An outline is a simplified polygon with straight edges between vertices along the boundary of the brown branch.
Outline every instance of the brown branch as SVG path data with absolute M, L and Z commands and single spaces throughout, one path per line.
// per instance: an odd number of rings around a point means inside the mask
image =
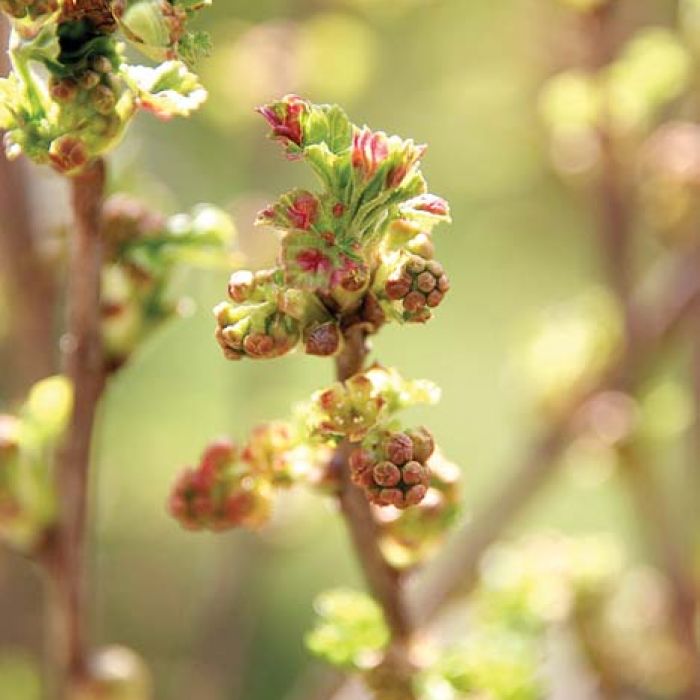
M 700 698 L 700 652 L 697 645 L 696 632 L 697 608 L 697 592 L 693 574 L 685 564 L 690 557 L 684 552 L 683 539 L 661 493 L 652 471 L 632 443 L 621 448 L 621 471 L 638 512 L 641 525 L 646 529 L 647 536 L 668 579 L 671 592 L 671 608 L 672 624 L 679 642 L 685 651 L 688 659 L 688 667 L 691 671 L 690 686 L 678 697 L 693 700 Z
M 338 498 L 355 550 L 371 592 L 382 608 L 395 645 L 402 647 L 409 641 L 412 627 L 405 602 L 399 574 L 386 560 L 379 547 L 377 525 L 368 502 L 361 490 L 351 483 L 348 457 L 353 445 L 345 440 L 337 449 L 332 462 L 332 468 L 340 476 L 341 486 Z M 344 380 L 362 370 L 367 352 L 365 331 L 359 326 L 353 326 L 345 332 L 345 348 L 336 360 L 338 380 Z
M 2 377 L 10 383 L 9 390 L 13 393 L 23 391 L 34 382 L 54 372 L 54 280 L 46 261 L 42 259 L 33 230 L 26 165 L 25 161 L 9 162 L 0 147 L 0 270 L 5 281 L 7 295 L 11 300 L 11 337 L 8 344 L 11 355 L 12 371 L 4 372 Z M 5 49 L 8 42 L 9 26 L 5 17 L 0 13 L 0 75 L 6 75 L 10 68 Z
M 59 672 L 59 696 L 63 698 L 68 688 L 79 684 L 85 674 L 86 660 L 85 563 L 85 539 L 89 470 L 93 429 L 98 402 L 104 386 L 99 307 L 102 248 L 100 233 L 102 203 L 105 179 L 105 166 L 103 160 L 97 160 L 82 173 L 71 179 L 72 205 L 75 219 L 68 279 L 68 309 L 67 332 L 62 340 L 64 370 L 74 386 L 74 408 L 67 436 L 57 455 L 57 484 L 59 495 L 59 516 L 57 529 L 48 542 L 44 555 L 44 561 L 52 578 L 54 597 L 53 644 L 54 662 Z

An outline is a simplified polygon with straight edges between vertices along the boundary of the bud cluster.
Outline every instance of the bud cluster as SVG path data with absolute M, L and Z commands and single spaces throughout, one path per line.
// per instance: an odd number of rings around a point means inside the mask
M 255 529 L 265 524 L 271 516 L 274 491 L 281 488 L 288 488 L 298 482 L 314 483 L 321 466 L 330 457 L 324 448 L 304 444 L 294 427 L 287 423 L 278 421 L 258 425 L 252 430 L 246 443 L 241 447 L 226 439 L 215 441 L 204 452 L 197 467 L 184 470 L 175 483 L 169 499 L 169 511 L 186 529 L 222 530 L 240 526 Z
M 263 481 L 252 476 L 240 458 L 240 450 L 229 440 L 220 440 L 208 446 L 196 468 L 188 468 L 178 477 L 169 500 L 169 511 L 185 528 L 194 530 L 207 529 L 218 531 L 240 526 L 258 528 L 267 521 L 270 515 L 271 497 L 269 486 Z
M 152 331 L 176 313 L 179 305 L 169 297 L 169 284 L 177 267 L 182 264 L 199 265 L 217 264 L 235 234 L 232 222 L 226 213 L 209 205 L 199 205 L 189 214 L 179 214 L 168 218 L 153 211 L 139 201 L 128 196 L 118 195 L 106 200 L 103 212 L 103 236 L 106 248 L 101 305 L 103 338 L 108 370 L 114 370 L 123 365 L 138 346 Z
M 304 419 L 311 436 L 326 440 L 337 441 L 345 438 L 353 442 L 361 440 L 379 425 L 387 421 L 399 410 L 415 405 L 436 403 L 439 398 L 439 389 L 427 380 L 405 380 L 394 370 L 375 365 L 364 372 L 352 376 L 344 382 L 336 382 L 328 388 L 314 393 L 309 405 L 304 408 Z
M 219 323 L 218 338 L 228 357 L 277 357 L 296 345 L 295 335 L 305 340 L 307 352 L 324 356 L 339 352 L 343 331 L 357 323 L 373 333 L 387 320 L 406 321 L 427 320 L 431 310 L 441 302 L 449 284 L 439 263 L 432 261 L 432 228 L 442 221 L 450 221 L 447 202 L 426 192 L 426 184 L 418 166 L 426 148 L 408 140 L 353 125 L 339 107 L 313 104 L 296 96 L 289 96 L 258 109 L 272 128 L 272 138 L 281 142 L 289 159 L 304 159 L 323 183 L 322 192 L 294 189 L 261 211 L 256 222 L 282 231 L 281 245 L 275 279 L 280 291 L 291 290 L 314 298 L 320 331 L 282 319 L 286 312 L 279 305 L 265 317 L 274 332 L 256 331 L 272 338 L 264 341 L 262 350 L 244 348 L 242 334 L 236 332 L 232 341 L 222 341 L 223 329 L 240 322 L 238 312 L 221 314 L 222 306 L 215 310 Z M 400 296 L 396 283 L 390 297 L 384 288 L 390 274 L 404 262 L 404 256 L 412 260 L 406 271 L 408 286 Z M 395 235 L 394 229 L 401 225 L 412 233 L 408 236 Z M 404 313 L 396 313 L 394 307 L 403 305 Z M 420 271 L 416 255 L 423 255 Z
M 227 358 L 236 359 L 247 357 L 254 359 L 265 359 L 281 356 L 290 352 L 301 342 L 307 355 L 332 356 L 338 353 L 342 346 L 342 335 L 339 325 L 316 296 L 303 290 L 289 289 L 285 283 L 283 270 L 277 269 L 253 272 L 241 269 L 232 275 L 229 282 L 229 301 L 220 303 L 214 311 L 218 324 L 215 335 Z
M 9 158 L 24 153 L 38 163 L 47 163 L 63 174 L 76 174 L 93 159 L 114 147 L 120 140 L 128 123 L 139 108 L 149 109 L 164 117 L 189 114 L 207 98 L 197 79 L 177 57 L 180 40 L 194 36 L 185 32 L 185 21 L 192 12 L 193 4 L 179 0 L 92 0 L 80 2 L 76 0 L 3 0 L 0 8 L 13 18 L 13 39 L 10 52 L 13 70 L 9 78 L 0 80 L 0 127 L 6 130 L 5 145 Z M 153 58 L 157 47 L 164 49 L 157 60 L 165 61 L 155 68 L 126 65 L 123 46 L 115 37 L 118 26 L 122 27 L 125 37 Z M 150 29 L 140 34 L 130 29 L 131 24 Z M 189 41 L 188 55 L 194 45 Z
M 399 509 L 418 504 L 425 498 L 430 482 L 430 471 L 427 463 L 435 448 L 433 435 L 426 428 L 419 428 L 414 430 L 403 432 L 381 431 L 370 435 L 361 446 L 354 449 L 349 458 L 349 465 L 353 482 L 362 487 L 369 501 L 380 506 L 393 506 Z
M 412 253 L 400 253 L 385 258 L 380 271 L 375 280 L 375 290 L 379 299 L 388 301 L 392 309 L 397 309 L 403 320 L 407 322 L 425 322 L 431 318 L 433 309 L 441 303 L 449 288 L 449 281 L 441 264 Z
M 435 450 L 426 463 L 430 473 L 430 484 L 424 498 L 416 507 L 402 510 L 391 507 L 377 507 L 375 512 L 379 525 L 382 549 L 388 560 L 397 568 L 406 568 L 419 564 L 434 552 L 456 520 L 460 509 L 459 468 L 445 458 L 439 450 Z

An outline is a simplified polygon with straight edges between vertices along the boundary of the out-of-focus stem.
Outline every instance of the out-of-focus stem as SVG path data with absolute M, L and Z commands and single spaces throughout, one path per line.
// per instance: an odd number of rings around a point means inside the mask
M 684 551 L 683 541 L 652 472 L 632 443 L 621 448 L 621 470 L 634 501 L 643 526 L 669 581 L 672 597 L 672 622 L 678 639 L 688 655 L 689 667 L 692 673 L 691 686 L 679 697 L 695 700 L 700 697 L 700 654 L 696 637 L 697 607 L 697 590 L 692 571 L 685 565 L 688 557 Z
M 697 273 L 698 257 L 678 260 L 669 273 L 669 288 L 653 308 L 640 307 L 636 313 L 639 319 L 637 340 L 634 346 L 627 345 L 619 358 L 597 384 L 571 402 L 568 407 L 527 450 L 521 463 L 480 513 L 457 533 L 441 558 L 419 581 L 411 599 L 417 615 L 416 624 L 425 624 L 434 618 L 456 595 L 468 593 L 476 583 L 479 562 L 486 549 L 500 537 L 509 524 L 528 506 L 555 469 L 564 447 L 568 444 L 571 426 L 578 413 L 590 398 L 611 388 L 629 387 L 642 376 L 647 362 L 653 358 L 687 318 L 692 317 L 700 308 L 700 277 Z
M 23 391 L 35 381 L 54 372 L 53 316 L 54 312 L 54 281 L 46 263 L 41 257 L 34 234 L 29 199 L 26 165 L 23 161 L 9 162 L 0 147 L 0 270 L 5 281 L 7 297 L 11 299 L 11 337 L 8 343 L 10 349 L 12 371 L 3 373 L 3 379 L 10 382 L 9 390 L 13 393 Z M 10 68 L 5 48 L 8 42 L 9 27 L 5 17 L 0 14 L 0 75 L 5 75 Z
M 59 498 L 59 515 L 57 529 L 48 543 L 45 558 L 52 580 L 54 592 L 53 651 L 56 657 L 54 662 L 59 670 L 59 696 L 64 698 L 68 689 L 79 684 L 85 673 L 87 655 L 86 630 L 85 549 L 88 482 L 93 430 L 98 403 L 104 386 L 104 367 L 101 341 L 99 308 L 102 247 L 100 232 L 105 176 L 105 163 L 98 159 L 83 172 L 70 180 L 74 220 L 68 280 L 68 308 L 67 331 L 62 341 L 64 357 L 64 370 L 74 386 L 74 408 L 66 438 L 57 455 L 57 483 Z

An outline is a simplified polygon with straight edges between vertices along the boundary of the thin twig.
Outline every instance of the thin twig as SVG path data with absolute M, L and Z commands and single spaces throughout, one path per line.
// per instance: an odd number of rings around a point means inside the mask
M 85 596 L 85 541 L 89 471 L 93 429 L 98 402 L 104 386 L 104 367 L 101 342 L 99 308 L 102 247 L 100 232 L 102 203 L 105 179 L 105 166 L 103 160 L 98 160 L 71 180 L 72 204 L 75 218 L 69 274 L 67 332 L 62 341 L 65 371 L 74 388 L 74 408 L 67 436 L 57 455 L 57 481 L 60 509 L 57 530 L 49 540 L 44 553 L 44 560 L 52 577 L 55 597 L 54 642 L 55 663 L 62 672 L 59 681 L 60 693 L 72 685 L 79 684 L 84 676 L 87 658 Z
M 348 457 L 353 445 L 345 440 L 338 448 L 333 458 L 333 468 L 340 476 L 341 485 L 338 497 L 341 509 L 349 529 L 356 553 L 373 596 L 381 605 L 394 642 L 403 645 L 409 640 L 412 628 L 403 594 L 400 576 L 396 570 L 387 562 L 379 547 L 377 525 L 368 502 L 362 492 L 350 480 Z M 365 332 L 358 326 L 353 326 L 345 334 L 345 349 L 337 359 L 337 375 L 339 380 L 344 380 L 361 371 L 367 354 Z

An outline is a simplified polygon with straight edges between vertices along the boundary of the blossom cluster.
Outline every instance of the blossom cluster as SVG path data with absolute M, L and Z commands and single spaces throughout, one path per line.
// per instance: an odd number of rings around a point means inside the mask
M 342 332 L 358 322 L 372 332 L 387 321 L 426 322 L 450 286 L 442 266 L 433 259 L 432 228 L 450 218 L 446 201 L 428 193 L 419 165 L 426 148 L 408 140 L 353 125 L 339 107 L 313 104 L 293 95 L 258 110 L 272 127 L 272 137 L 282 144 L 289 159 L 306 161 L 321 181 L 322 192 L 294 189 L 260 212 L 257 223 L 282 231 L 278 268 L 258 273 L 239 271 L 230 279 L 229 299 L 215 308 L 217 324 L 216 336 L 227 358 L 271 358 L 286 354 L 302 343 L 306 353 L 323 356 L 334 355 L 342 350 Z
M 0 9 L 12 18 L 13 29 L 10 54 L 13 70 L 8 78 L 0 80 L 0 128 L 6 131 L 5 148 L 9 158 L 23 153 L 36 162 L 50 165 L 65 175 L 77 173 L 93 159 L 112 149 L 121 139 L 130 120 L 141 107 L 163 118 L 188 114 L 199 107 L 206 98 L 206 92 L 186 65 L 207 49 L 207 40 L 202 33 L 189 31 L 186 26 L 190 16 L 208 2 L 182 0 L 1 0 Z M 160 62 L 156 67 L 129 65 L 125 59 L 124 44 L 117 39 L 119 35 L 147 56 Z
M 300 481 L 313 481 L 330 455 L 322 448 L 311 448 L 301 442 L 294 427 L 285 422 L 272 422 L 255 426 L 246 443 L 240 446 L 227 439 L 216 440 L 207 447 L 196 468 L 188 468 L 181 473 L 173 487 L 168 504 L 169 511 L 186 529 L 197 530 L 206 529 L 218 531 L 241 526 L 257 530 L 271 518 L 275 489 L 287 488 Z

